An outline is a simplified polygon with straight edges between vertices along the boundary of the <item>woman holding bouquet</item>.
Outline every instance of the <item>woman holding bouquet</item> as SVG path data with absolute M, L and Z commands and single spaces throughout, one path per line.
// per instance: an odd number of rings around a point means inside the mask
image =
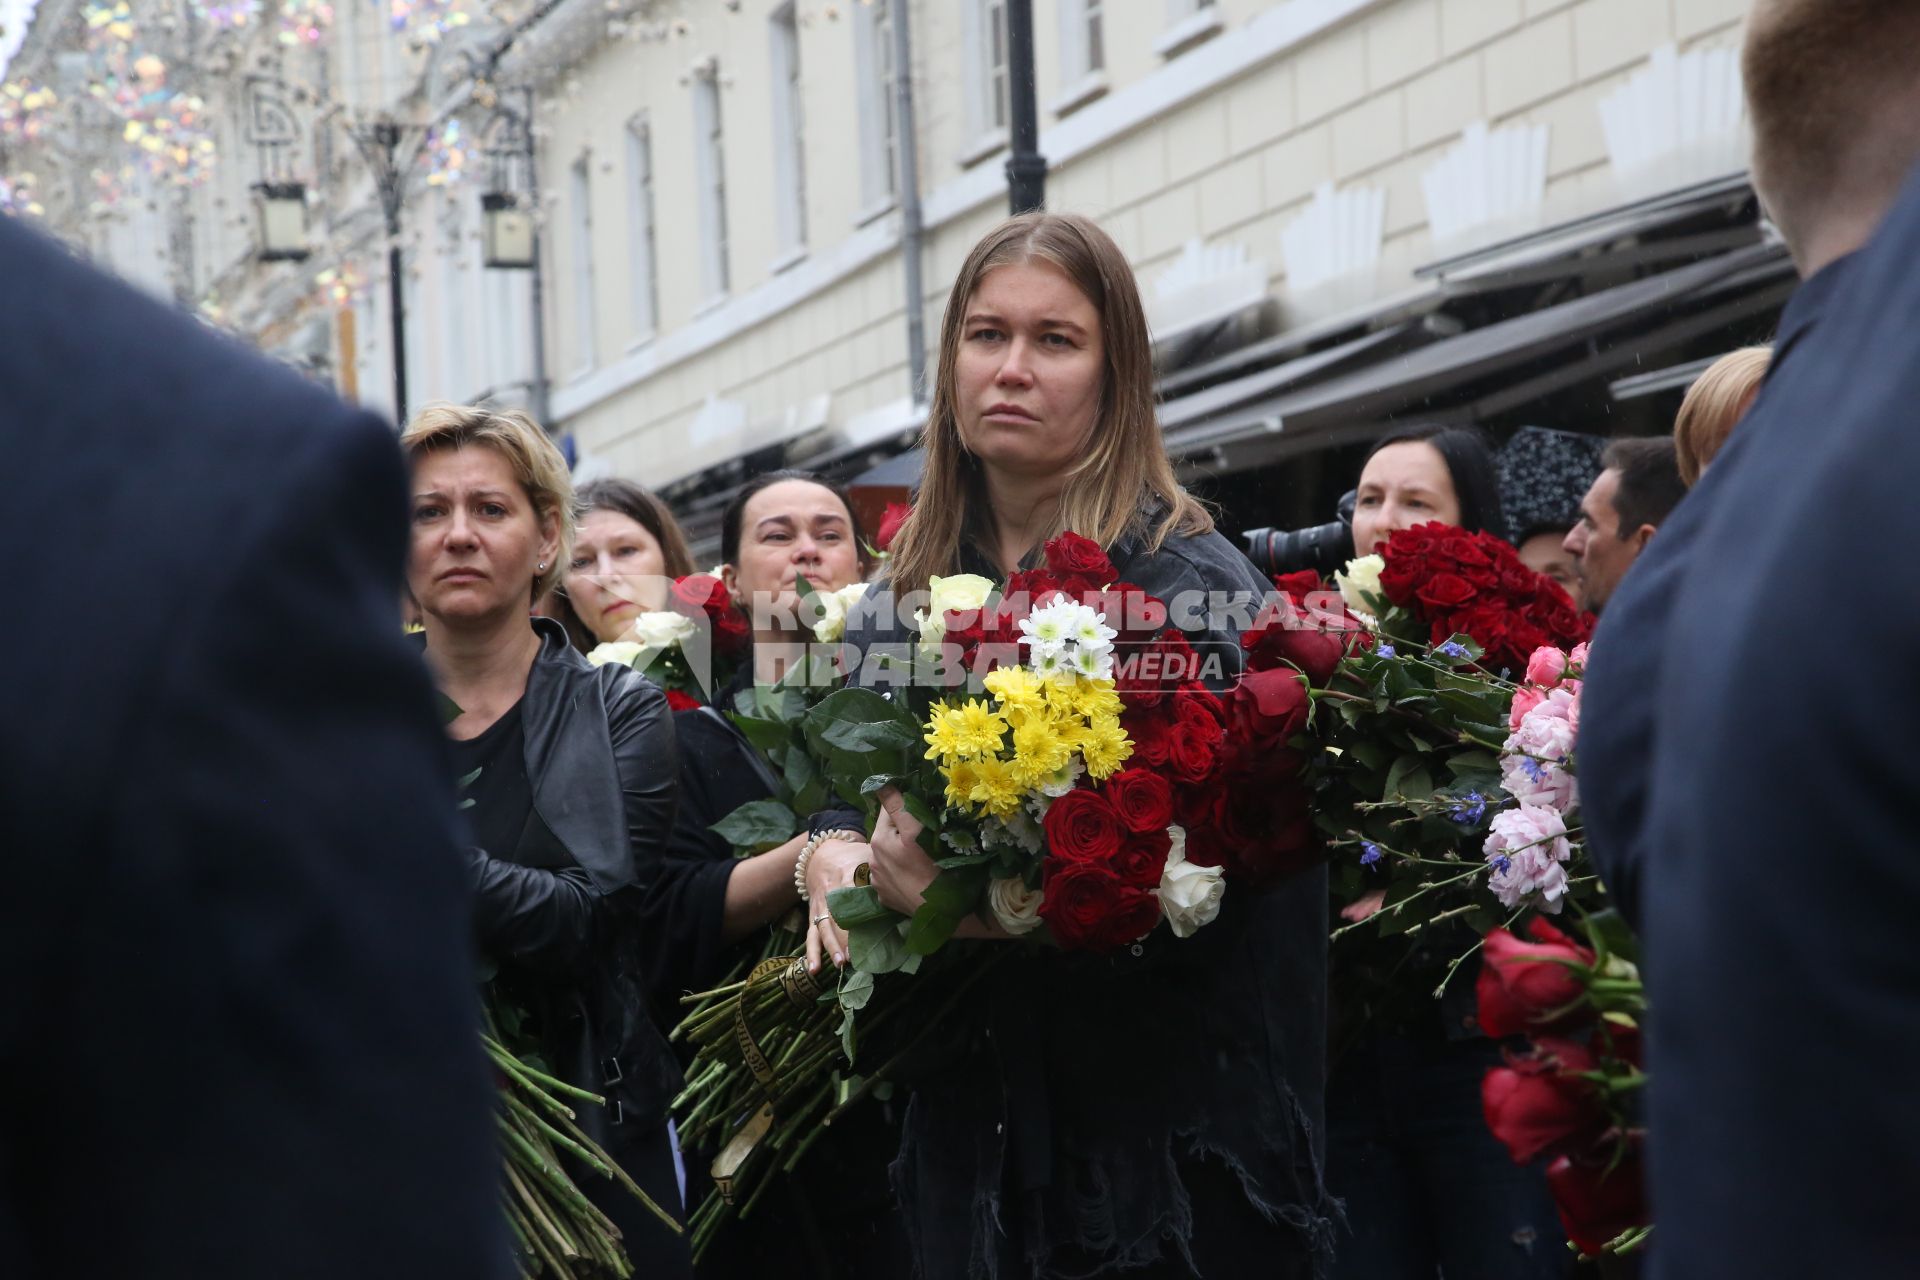
M 754 647 L 729 684 L 716 691 L 711 705 L 674 713 L 680 749 L 680 804 L 669 851 L 645 908 L 648 961 L 646 968 L 662 1026 L 679 1021 L 681 994 L 718 987 L 741 962 L 758 954 L 766 929 L 791 916 L 790 929 L 804 919 L 794 888 L 794 870 L 805 833 L 765 852 L 743 858 L 711 828 L 745 803 L 775 798 L 780 786 L 765 757 L 725 715 L 739 694 L 754 686 L 776 686 L 814 634 L 805 624 L 811 612 L 798 591 L 803 576 L 821 601 L 862 585 L 869 565 L 858 520 L 843 490 L 805 471 L 778 471 L 760 475 L 736 493 L 721 518 L 722 576 L 730 596 L 753 623 Z M 810 1279 L 891 1280 L 911 1273 L 884 1172 L 898 1144 L 897 1121 L 876 1104 L 847 1116 L 811 1152 L 802 1177 L 786 1177 L 751 1213 L 724 1226 L 697 1266 L 703 1280 L 764 1275 L 771 1255 L 803 1258 L 797 1275 Z M 697 1203 L 711 1184 L 706 1169 L 713 1152 L 689 1152 L 689 1203 Z
M 558 581 L 574 539 L 572 497 L 565 462 L 540 427 L 522 414 L 435 405 L 419 413 L 401 437 L 413 473 L 408 587 L 423 617 L 426 658 L 442 690 L 460 711 L 448 725 L 454 768 L 468 785 L 476 927 L 483 954 L 495 967 L 503 1004 L 527 1016 L 516 1040 L 531 1039 L 554 1074 L 608 1099 L 604 1110 L 578 1106 L 580 1125 L 663 1207 L 681 1205 L 665 1113 L 678 1079 L 677 1067 L 646 1012 L 635 947 L 637 906 L 657 871 L 673 820 L 675 750 L 665 699 L 654 685 L 622 666 L 592 667 L 552 619 L 529 619 L 529 605 Z M 613 1183 L 576 1166 L 575 1181 L 617 1224 L 639 1275 L 690 1276 L 687 1246 Z
M 578 523 L 575 542 L 556 600 L 556 614 L 584 652 L 598 644 L 631 639 L 630 630 L 639 614 L 667 608 L 669 581 L 695 572 L 683 531 L 668 506 L 643 487 L 625 479 L 610 478 L 589 482 L 577 491 Z
M 1108 956 L 1019 945 L 976 917 L 965 924 L 956 964 L 967 966 L 966 948 L 1018 947 L 934 1031 L 917 1071 L 895 1178 L 920 1274 L 926 1278 L 1159 1277 L 1311 1276 L 1325 1272 L 1335 1211 L 1320 1183 L 1318 1142 L 1325 1018 L 1325 874 L 1315 870 L 1264 893 L 1230 892 L 1218 921 L 1183 941 L 1161 930 Z M 1158 438 L 1148 331 L 1131 269 L 1113 241 L 1091 221 L 1071 215 L 1029 214 L 1002 223 L 973 249 L 955 281 L 946 310 L 920 497 L 893 544 L 890 581 L 849 618 L 850 657 L 910 638 L 896 598 L 911 606 L 933 577 L 969 572 L 1002 582 L 1066 529 L 1105 547 L 1120 577 L 1164 601 L 1222 687 L 1240 672 L 1239 631 L 1249 615 L 1209 615 L 1207 598 L 1260 598 L 1268 586 L 1178 483 Z M 886 906 L 911 913 L 936 873 L 897 794 L 883 793 L 884 812 L 869 842 L 850 813 L 819 815 L 806 869 L 811 957 L 843 963 L 848 943 L 825 909 L 828 891 L 851 884 L 864 863 Z

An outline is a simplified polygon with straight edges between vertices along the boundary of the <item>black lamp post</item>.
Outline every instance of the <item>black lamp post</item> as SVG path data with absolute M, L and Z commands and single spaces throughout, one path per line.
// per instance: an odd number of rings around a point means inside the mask
M 385 118 L 347 128 L 367 164 L 379 194 L 389 243 L 388 254 L 395 407 L 396 420 L 404 426 L 407 416 L 406 340 L 402 249 L 400 245 L 401 215 L 404 205 L 406 182 L 419 151 L 417 142 L 402 154 L 402 147 L 409 133 L 421 132 L 420 127 Z
M 1031 0 L 1007 0 L 1006 10 L 1008 65 L 1010 154 L 1005 166 L 1008 179 L 1010 211 L 1014 216 L 1044 208 L 1047 162 L 1039 152 L 1032 8 Z

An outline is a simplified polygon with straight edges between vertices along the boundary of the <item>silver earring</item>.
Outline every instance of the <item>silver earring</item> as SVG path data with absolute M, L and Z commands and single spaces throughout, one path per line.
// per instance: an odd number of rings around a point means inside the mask
M 547 566 L 545 561 L 537 563 L 537 572 L 544 572 Z

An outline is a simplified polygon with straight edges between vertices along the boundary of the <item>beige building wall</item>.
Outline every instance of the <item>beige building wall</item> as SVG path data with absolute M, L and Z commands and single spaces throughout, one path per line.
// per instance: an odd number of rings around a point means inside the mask
M 1412 286 L 1414 268 L 1436 256 L 1739 167 L 1727 145 L 1630 175 L 1610 164 L 1599 103 L 1646 67 L 1653 50 L 1735 47 L 1746 0 L 1232 0 L 1211 6 L 1136 0 L 1104 3 L 1105 75 L 1091 86 L 1064 66 L 1062 0 L 1036 0 L 1036 58 L 1050 207 L 1096 216 L 1128 253 L 1148 295 L 1191 240 L 1237 245 L 1265 267 L 1283 327 Z M 549 208 L 549 288 L 555 421 L 619 472 L 658 485 L 823 421 L 839 434 L 906 420 L 907 372 L 897 213 L 863 214 L 857 3 L 799 5 L 808 237 L 803 257 L 782 259 L 777 233 L 769 0 L 745 0 L 733 14 L 717 3 L 682 7 L 689 29 L 669 40 L 604 44 L 577 67 L 548 110 L 542 186 L 565 206 L 569 165 L 590 155 L 594 346 L 587 351 L 576 323 L 573 220 L 565 207 Z M 968 83 L 973 0 L 913 4 L 914 72 L 922 197 L 926 208 L 925 309 L 931 346 L 949 283 L 968 248 L 1005 212 L 1004 153 L 985 137 Z M 1547 126 L 1545 198 L 1439 245 L 1432 239 L 1423 179 L 1473 124 Z M 1282 237 L 1323 183 L 1385 194 L 1378 264 L 1311 291 L 1290 290 Z M 718 299 L 702 287 L 692 68 L 709 57 L 717 65 L 724 126 L 731 288 Z M 660 322 L 649 337 L 634 321 L 623 139 L 628 120 L 643 110 L 653 129 Z M 1168 48 L 1180 10 L 1198 9 L 1193 43 Z

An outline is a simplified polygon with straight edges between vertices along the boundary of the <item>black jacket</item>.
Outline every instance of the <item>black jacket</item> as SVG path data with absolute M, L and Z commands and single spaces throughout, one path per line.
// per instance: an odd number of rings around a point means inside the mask
M 479 1046 L 470 899 L 444 745 L 427 675 L 400 635 L 397 612 L 407 528 L 405 474 L 390 426 L 99 272 L 9 217 L 0 221 L 0 448 L 10 496 L 0 507 L 0 545 L 14 549 L 0 652 L 0 1060 L 0 1275 L 311 1279 L 510 1276 L 494 1145 L 493 1092 Z
M 557 622 L 533 619 L 542 640 L 521 705 L 526 770 L 535 814 L 576 865 L 555 870 L 517 865 L 510 850 L 472 851 L 478 936 L 483 953 L 498 961 L 515 994 L 536 999 L 543 1032 L 562 1078 L 609 1098 L 606 1114 L 583 1108 L 582 1123 L 597 1139 L 606 1135 L 591 1122 L 610 1118 L 641 1133 L 659 1128 L 680 1078 L 677 1066 L 648 1014 L 641 971 L 639 909 L 659 870 L 674 819 L 677 761 L 670 711 L 661 691 L 637 672 L 616 663 L 595 667 L 574 649 Z

